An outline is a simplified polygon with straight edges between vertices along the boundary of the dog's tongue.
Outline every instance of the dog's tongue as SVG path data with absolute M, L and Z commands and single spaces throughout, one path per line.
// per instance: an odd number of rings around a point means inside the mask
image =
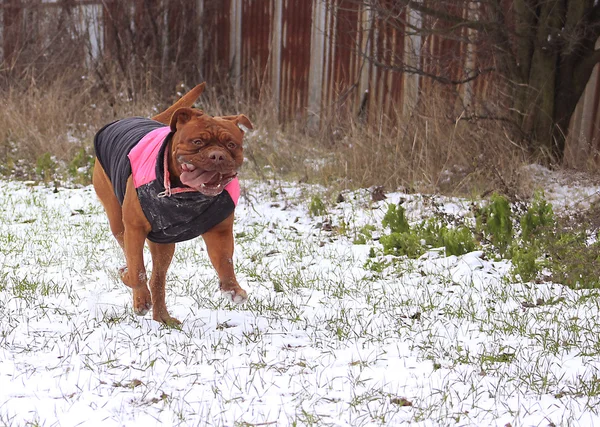
M 183 171 L 180 176 L 180 179 L 183 184 L 187 186 L 198 190 L 205 184 L 209 183 L 216 178 L 218 178 L 219 173 L 215 171 L 203 171 L 196 169 L 193 171 Z

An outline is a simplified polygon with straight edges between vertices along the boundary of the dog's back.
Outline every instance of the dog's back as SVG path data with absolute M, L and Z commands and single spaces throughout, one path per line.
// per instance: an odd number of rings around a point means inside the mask
M 114 121 L 99 130 L 94 138 L 94 149 L 97 160 L 105 171 L 113 186 L 116 195 L 120 203 L 123 203 L 127 181 L 132 172 L 130 162 L 127 156 L 133 147 L 147 134 L 153 130 L 165 126 L 161 123 L 147 118 L 137 117 Z

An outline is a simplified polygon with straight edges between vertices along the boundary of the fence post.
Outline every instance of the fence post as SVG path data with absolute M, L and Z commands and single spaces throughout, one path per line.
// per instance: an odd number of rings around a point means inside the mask
M 369 96 L 369 90 L 371 83 L 370 78 L 376 71 L 366 58 L 359 58 L 360 64 L 358 79 L 358 94 L 356 102 L 358 103 L 358 115 L 368 115 L 368 109 L 365 113 L 364 109 L 368 108 Z M 363 6 L 359 10 L 357 17 L 359 21 L 358 26 L 359 31 L 366 36 L 362 37 L 358 36 L 358 41 L 360 44 L 360 50 L 367 55 L 371 51 L 373 42 L 373 30 L 374 20 L 373 13 L 367 8 Z
M 405 116 L 411 116 L 418 102 L 419 92 L 420 76 L 417 74 L 403 73 L 404 80 L 403 85 L 404 89 L 403 94 L 402 111 Z M 415 30 L 413 34 L 405 36 L 404 57 L 406 65 L 414 68 L 418 68 L 419 61 L 421 57 L 421 52 L 422 42 L 421 35 Z M 407 24 L 413 28 L 419 29 L 422 25 L 422 18 L 420 13 L 415 10 L 409 8 L 406 13 Z
M 87 54 L 85 58 L 85 62 L 88 69 L 92 70 L 100 57 L 104 49 L 103 30 L 103 20 L 102 22 L 103 9 L 102 5 L 97 4 L 97 5 L 92 4 L 87 6 L 81 6 L 82 24 L 82 33 L 87 33 L 89 41 L 86 45 Z
M 272 28 L 271 56 L 272 76 L 272 87 L 273 97 L 277 114 L 279 116 L 280 109 L 281 87 L 281 66 L 282 44 L 282 0 L 275 0 Z
M 242 44 L 241 35 L 242 37 L 242 0 L 231 0 L 230 39 L 230 69 L 232 72 L 232 76 L 235 83 L 236 89 L 240 87 Z
M 308 107 L 308 125 L 318 127 L 320 121 L 322 98 L 322 92 L 325 78 L 325 69 L 324 65 L 325 55 L 325 40 L 326 36 L 325 31 L 327 7 L 326 0 L 313 0 L 313 15 L 311 33 L 311 48 L 310 57 Z
M 204 52 L 204 32 L 202 28 L 197 32 L 198 38 L 197 48 L 198 60 L 198 64 L 204 64 L 205 59 Z M 197 22 L 200 24 L 204 22 L 203 15 L 204 17 L 204 0 L 197 0 Z M 203 71 L 203 65 L 198 65 L 198 71 L 199 79 L 198 83 L 205 78 Z

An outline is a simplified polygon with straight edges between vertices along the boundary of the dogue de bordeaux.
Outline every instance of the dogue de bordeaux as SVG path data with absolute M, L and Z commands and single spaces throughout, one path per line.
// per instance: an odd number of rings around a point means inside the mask
M 172 326 L 181 322 L 169 314 L 165 301 L 165 283 L 167 271 L 173 256 L 176 243 L 202 235 L 210 259 L 218 274 L 222 295 L 237 304 L 247 301 L 247 293 L 238 283 L 235 276 L 232 259 L 234 247 L 233 234 L 234 210 L 240 194 L 237 172 L 243 161 L 243 131 L 239 125 L 252 129 L 252 122 L 244 115 L 213 117 L 200 110 L 191 108 L 206 86 L 202 83 L 194 88 L 166 110 L 150 119 L 137 117 L 118 120 L 103 127 L 94 138 L 96 160 L 93 176 L 93 186 L 107 214 L 111 230 L 125 254 L 126 266 L 120 270 L 122 282 L 133 289 L 133 309 L 136 314 L 144 315 L 152 308 L 153 320 Z M 142 248 L 147 240 L 152 260 L 152 272 L 148 288 Z

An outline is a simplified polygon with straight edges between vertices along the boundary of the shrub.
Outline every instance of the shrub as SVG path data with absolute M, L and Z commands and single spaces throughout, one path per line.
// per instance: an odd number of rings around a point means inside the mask
M 388 254 L 398 256 L 407 256 L 410 258 L 416 258 L 425 252 L 425 248 L 422 243 L 422 239 L 418 235 L 413 232 L 394 232 L 390 234 L 382 236 L 380 240 L 384 250 L 384 254 Z
M 424 240 L 426 245 L 436 247 L 443 246 L 442 238 L 442 234 L 446 227 L 442 225 L 441 221 L 437 217 L 433 217 L 423 221 L 419 224 L 415 226 L 415 232 Z
M 586 230 L 582 227 L 576 230 L 559 232 L 554 238 L 548 239 L 548 244 L 546 249 L 549 259 L 549 268 L 552 274 L 552 280 L 574 289 L 583 289 L 600 288 L 600 272 L 598 267 L 600 259 L 600 242 L 589 244 Z
M 69 177 L 73 179 L 76 183 L 84 185 L 90 184 L 92 179 L 92 174 L 94 162 L 94 157 L 88 153 L 82 146 L 76 153 L 69 163 L 68 170 Z
M 372 232 L 376 230 L 375 226 L 368 224 L 359 229 L 357 233 L 356 237 L 353 242 L 355 244 L 366 244 L 371 241 L 372 241 L 373 237 Z
M 481 209 L 477 217 L 477 230 L 483 233 L 484 237 L 492 243 L 493 247 L 497 250 L 501 257 L 505 258 L 510 256 L 510 245 L 513 240 L 512 211 L 508 200 L 504 197 L 497 194 L 493 194 L 489 204 Z
M 527 282 L 536 279 L 539 273 L 541 267 L 538 261 L 540 254 L 539 249 L 533 246 L 526 247 L 515 245 L 512 254 L 512 271 L 513 276 L 519 275 L 520 279 Z
M 552 232 L 552 228 L 554 225 L 554 213 L 551 205 L 544 200 L 543 193 L 536 193 L 533 202 L 526 212 L 522 217 L 520 221 L 521 229 L 521 236 L 524 241 L 532 241 L 539 237 L 539 234 L 543 233 Z
M 544 200 L 542 193 L 536 193 L 533 201 L 519 221 L 521 228 L 521 239 L 512 244 L 512 260 L 513 266 L 512 271 L 513 275 L 518 274 L 523 281 L 530 281 L 535 280 L 541 270 L 547 263 L 540 261 L 544 256 L 549 253 L 549 248 L 555 238 L 555 220 L 552 206 Z
M 474 238 L 473 232 L 466 226 L 463 225 L 456 228 L 452 228 L 450 229 L 444 228 L 441 233 L 442 241 L 442 246 L 445 247 L 447 255 L 454 255 L 459 256 L 474 251 L 476 248 L 477 244 Z
M 383 218 L 382 223 L 383 227 L 389 227 L 392 233 L 403 233 L 409 231 L 410 227 L 406 218 L 405 213 L 405 208 L 400 205 L 389 204 L 387 211 Z
M 600 243 L 595 239 L 590 239 L 589 230 L 594 229 L 598 212 L 593 208 L 586 214 L 581 217 L 576 218 L 566 215 L 559 218 L 555 217 L 551 205 L 544 200 L 542 194 L 537 194 L 524 215 L 520 218 L 521 232 L 521 238 L 514 241 L 512 245 L 512 273 L 527 281 L 536 280 L 544 267 L 551 276 L 552 280 L 574 289 L 589 288 L 600 288 L 600 272 L 598 268 L 600 257 Z
M 405 215 L 405 209 L 401 206 L 389 205 L 381 225 L 389 228 L 391 233 L 380 238 L 385 254 L 415 258 L 423 254 L 428 248 L 437 247 L 445 247 L 447 255 L 462 255 L 474 250 L 477 245 L 472 231 L 464 225 L 454 228 L 449 228 L 437 217 L 428 218 L 411 229 Z
M 317 195 L 316 195 L 311 198 L 311 199 L 308 210 L 310 216 L 313 216 L 311 217 L 326 215 L 327 211 L 324 203 L 321 198 Z
M 590 231 L 599 228 L 600 207 L 594 207 L 587 214 L 576 217 L 566 216 L 556 218 L 551 205 L 543 197 L 543 193 L 537 193 L 523 215 L 519 216 L 514 213 L 508 200 L 501 195 L 493 195 L 489 204 L 476 212 L 476 231 L 483 235 L 488 244 L 485 248 L 496 254 L 512 260 L 512 274 L 525 282 L 536 280 L 544 268 L 551 275 L 553 281 L 575 289 L 586 288 L 600 288 L 600 242 L 597 236 L 590 236 Z M 435 217 L 424 220 L 412 227 L 407 222 L 405 209 L 401 206 L 389 205 L 381 224 L 391 232 L 380 237 L 384 254 L 414 258 L 418 257 L 431 247 L 444 247 L 447 255 L 461 255 L 475 250 L 478 246 L 474 231 L 464 224 L 450 228 L 443 218 Z M 514 229 L 521 232 L 515 234 Z
M 53 158 L 50 153 L 46 152 L 38 157 L 36 161 L 36 173 L 44 182 L 48 182 L 52 180 L 55 176 L 57 168 L 57 164 Z

